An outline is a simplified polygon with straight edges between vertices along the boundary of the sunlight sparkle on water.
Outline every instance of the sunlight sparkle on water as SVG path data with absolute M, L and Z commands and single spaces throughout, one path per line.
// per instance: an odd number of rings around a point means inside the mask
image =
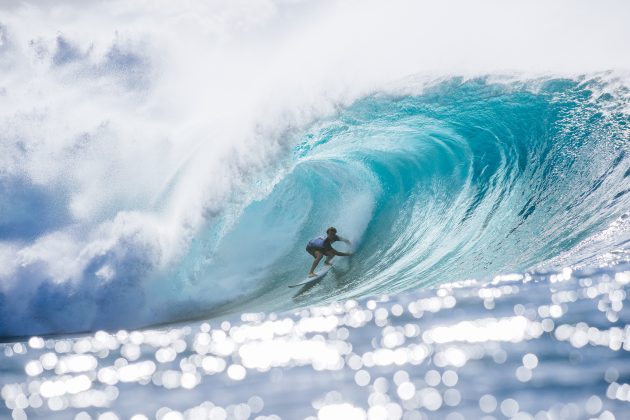
M 597 348 L 610 351 L 610 364 L 630 350 L 630 328 L 618 322 L 628 319 L 625 302 L 630 277 L 627 271 L 597 278 L 579 276 L 566 269 L 540 281 L 528 275 L 527 282 L 513 275 L 496 277 L 491 283 L 462 282 L 424 291 L 415 296 L 351 301 L 306 309 L 293 314 L 244 314 L 238 319 L 216 323 L 211 321 L 179 327 L 110 333 L 99 331 L 92 335 L 60 340 L 31 337 L 24 343 L 4 344 L 4 356 L 18 361 L 23 368 L 2 383 L 1 398 L 15 418 L 67 410 L 80 419 L 95 418 L 224 419 L 277 419 L 272 410 L 279 405 L 273 389 L 283 389 L 291 381 L 315 387 L 306 393 L 311 411 L 303 407 L 300 415 L 312 419 L 424 419 L 439 413 L 442 418 L 461 419 L 464 413 L 501 415 L 513 418 L 571 418 L 574 414 L 612 419 L 630 399 L 630 386 L 623 365 L 607 365 L 598 376 L 603 383 L 604 394 L 589 393 L 564 405 L 536 403 L 505 392 L 502 384 L 512 379 L 514 387 L 540 386 L 563 372 L 573 376 L 574 362 L 587 358 Z M 154 393 L 187 395 L 188 405 L 173 407 L 136 404 L 133 412 L 126 413 L 118 403 L 134 406 L 127 389 L 152 386 Z M 240 400 L 208 402 L 204 392 L 226 382 L 243 389 Z M 474 378 L 481 367 L 493 378 L 493 364 L 502 372 L 501 381 L 477 389 Z M 579 318 L 581 304 L 591 304 L 602 318 L 596 323 Z M 548 358 L 547 352 L 554 347 L 563 351 L 569 362 L 558 369 Z M 521 300 L 518 296 L 526 289 L 535 291 L 537 300 Z M 252 386 L 262 375 L 269 384 L 268 390 Z M 464 320 L 453 315 L 460 307 L 468 314 Z

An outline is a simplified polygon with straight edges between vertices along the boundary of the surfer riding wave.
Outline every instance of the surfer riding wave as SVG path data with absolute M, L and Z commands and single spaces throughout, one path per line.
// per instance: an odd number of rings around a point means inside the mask
M 314 257 L 314 260 L 307 277 L 315 277 L 316 275 L 314 271 L 324 255 L 327 255 L 324 264 L 331 266 L 331 262 L 334 256 L 349 256 L 353 253 L 346 253 L 338 251 L 332 248 L 332 242 L 341 241 L 349 245 L 350 245 L 350 241 L 337 235 L 337 231 L 335 227 L 329 227 L 326 231 L 326 236 L 320 236 L 309 241 L 306 247 L 306 251 Z

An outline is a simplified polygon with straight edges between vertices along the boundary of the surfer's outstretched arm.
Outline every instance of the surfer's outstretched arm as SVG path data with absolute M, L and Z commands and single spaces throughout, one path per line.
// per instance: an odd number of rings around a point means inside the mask
M 325 264 L 329 266 L 332 266 L 331 260 L 336 256 L 349 256 L 353 254 L 349 253 L 346 253 L 338 251 L 334 249 L 330 249 L 332 250 L 327 254 L 327 258 L 325 260 Z
M 332 252 L 334 255 L 339 256 L 350 256 L 353 254 L 351 253 L 347 253 L 338 251 L 333 249 Z
M 331 265 L 332 265 L 331 261 L 334 257 L 335 256 L 349 256 L 353 254 L 349 253 L 346 253 L 338 251 L 334 249 L 331 249 L 329 253 L 328 252 L 327 257 L 325 260 L 325 264 L 330 266 Z

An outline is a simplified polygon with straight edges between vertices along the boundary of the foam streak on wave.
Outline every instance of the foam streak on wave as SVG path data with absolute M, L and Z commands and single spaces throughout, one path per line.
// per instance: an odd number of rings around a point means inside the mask
M 394 291 L 448 279 L 489 275 L 504 270 L 526 270 L 569 252 L 571 248 L 607 228 L 627 207 L 627 173 L 628 54 L 630 5 L 612 0 L 604 7 L 586 2 L 523 2 L 510 8 L 500 1 L 435 3 L 328 1 L 318 4 L 278 1 L 153 3 L 150 10 L 143 2 L 78 3 L 69 0 L 47 5 L 25 4 L 0 7 L 0 286 L 0 336 L 139 326 L 247 307 L 281 308 L 339 296 Z M 303 271 L 303 241 L 331 222 L 340 225 L 361 245 L 361 263 L 346 264 L 332 288 L 298 303 L 276 290 Z M 606 235 L 593 249 L 606 250 L 615 242 Z

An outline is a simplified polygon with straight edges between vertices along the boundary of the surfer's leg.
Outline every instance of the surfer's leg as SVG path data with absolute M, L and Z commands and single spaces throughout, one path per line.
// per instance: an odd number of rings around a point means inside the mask
M 328 254 L 326 258 L 324 263 L 327 265 L 331 266 L 332 264 L 331 262 L 335 255 L 333 254 Z
M 315 275 L 314 271 L 319 263 L 323 256 L 323 254 L 319 251 L 314 251 L 315 260 L 313 262 L 310 270 L 308 274 L 311 277 L 315 276 Z

